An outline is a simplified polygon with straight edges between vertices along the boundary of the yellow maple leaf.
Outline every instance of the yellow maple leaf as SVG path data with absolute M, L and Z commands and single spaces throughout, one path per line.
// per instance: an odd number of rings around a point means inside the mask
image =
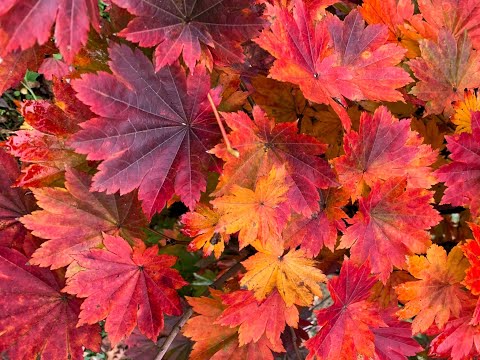
M 401 319 L 408 319 L 415 316 L 412 325 L 412 333 L 425 332 L 435 322 L 440 329 L 445 325 L 451 316 L 458 317 L 462 309 L 462 304 L 468 303 L 467 293 L 461 284 L 464 278 L 466 269 L 469 265 L 468 261 L 463 255 L 461 248 L 457 246 L 452 249 L 448 255 L 444 249 L 437 245 L 432 245 L 427 251 L 426 256 L 410 256 L 407 261 L 408 269 L 411 275 L 420 280 L 405 282 L 396 287 L 398 298 L 405 306 L 396 313 Z
M 272 253 L 264 253 L 260 252 L 252 256 L 242 263 L 248 271 L 241 280 L 241 285 L 255 292 L 255 297 L 259 300 L 263 299 L 276 287 L 288 307 L 294 304 L 305 306 L 311 305 L 314 295 L 321 297 L 322 293 L 320 286 L 320 282 L 325 282 L 327 278 L 319 269 L 315 267 L 316 262 L 314 260 L 307 258 L 302 250 L 293 250 L 282 256 L 278 256 Z
M 475 111 L 480 111 L 480 96 L 476 95 L 474 91 L 470 90 L 465 92 L 465 96 L 463 101 L 457 101 L 454 106 L 455 112 L 452 116 L 451 120 L 457 127 L 454 133 L 461 133 L 465 132 L 472 133 L 471 124 L 471 113 Z
M 289 187 L 286 182 L 286 171 L 284 166 L 277 168 L 273 167 L 268 175 L 259 178 L 256 184 L 254 191 L 250 189 L 241 187 L 237 185 L 232 186 L 228 194 L 216 199 L 211 202 L 221 215 L 217 228 L 217 232 L 232 234 L 239 231 L 239 243 L 241 248 L 253 243 L 258 239 L 263 244 L 276 244 L 282 248 L 282 243 L 280 239 L 280 235 L 288 220 L 290 212 L 287 202 L 287 194 Z

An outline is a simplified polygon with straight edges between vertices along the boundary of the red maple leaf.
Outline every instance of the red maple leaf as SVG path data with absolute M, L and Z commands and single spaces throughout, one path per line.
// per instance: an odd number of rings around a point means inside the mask
M 371 289 L 377 280 L 375 276 L 370 275 L 371 269 L 367 262 L 358 268 L 349 259 L 345 258 L 339 276 L 329 281 L 328 288 L 334 303 L 329 307 L 316 312 L 317 321 L 320 328 L 317 334 L 305 343 L 310 352 L 307 359 L 335 360 L 347 360 L 356 359 L 358 354 L 371 358 L 374 354 L 374 342 L 375 336 L 371 328 L 386 327 L 377 309 L 377 305 L 368 301 Z
M 387 309 L 381 312 L 381 316 L 383 320 L 388 327 L 373 328 L 372 331 L 374 333 L 375 353 L 374 360 L 403 360 L 408 356 L 414 356 L 423 349 L 416 340 L 412 337 L 410 324 L 407 322 L 398 320 L 393 313 L 399 309 L 395 306 Z
M 480 295 L 480 231 L 480 227 L 472 222 L 470 225 L 474 238 L 469 240 L 463 245 L 462 244 L 462 249 L 470 264 L 470 266 L 467 270 L 465 274 L 465 278 L 463 282 L 470 291 L 475 295 Z
M 428 229 L 436 225 L 441 219 L 440 214 L 429 204 L 432 200 L 432 193 L 423 189 L 406 189 L 407 182 L 406 178 L 392 178 L 383 183 L 378 182 L 373 185 L 371 192 L 367 197 L 359 198 L 359 212 L 349 221 L 351 225 L 345 232 L 338 248 L 350 248 L 351 259 L 357 263 L 362 263 L 368 259 L 372 265 L 372 270 L 379 275 L 380 279 L 385 283 L 394 267 L 403 268 L 406 262 L 406 255 L 411 255 L 415 253 L 424 253 L 431 243 L 430 236 Z
M 207 58 L 207 63 L 214 59 L 216 64 L 221 65 L 242 62 L 243 58 L 242 43 L 253 38 L 263 26 L 264 22 L 256 11 L 250 8 L 251 2 L 247 0 L 188 0 L 180 4 L 170 1 L 157 0 L 149 1 L 127 0 L 114 0 L 113 2 L 137 16 L 118 34 L 129 40 L 145 47 L 157 46 L 155 52 L 155 60 L 156 70 L 174 63 L 181 54 L 187 66 L 193 71 L 196 63 L 202 57 Z
M 282 235 L 285 242 L 285 247 L 296 248 L 299 244 L 307 257 L 316 257 L 324 246 L 333 251 L 336 244 L 338 230 L 345 231 L 345 224 L 342 219 L 347 218 L 347 214 L 340 208 L 348 203 L 348 194 L 342 189 L 329 188 L 329 189 L 319 191 L 320 197 L 320 210 L 309 217 L 299 216 L 294 216 L 287 226 Z
M 226 161 L 216 195 L 222 195 L 228 192 L 233 185 L 253 189 L 259 177 L 266 176 L 273 166 L 280 167 L 286 164 L 287 174 L 286 183 L 292 183 L 288 196 L 289 204 L 294 210 L 307 216 L 319 210 L 319 195 L 317 189 L 337 185 L 334 174 L 327 162 L 318 156 L 324 153 L 326 146 L 311 136 L 299 134 L 296 122 L 289 122 L 277 124 L 266 116 L 265 112 L 258 107 L 254 107 L 253 112 L 254 122 L 249 118 L 247 114 L 243 112 L 222 114 L 232 131 L 228 136 L 233 147 L 239 150 L 240 157 L 236 158 L 227 152 L 224 145 L 217 145 L 211 152 Z
M 14 250 L 0 247 L 0 272 L 1 276 L 0 289 L 0 352 L 6 351 L 10 360 L 36 359 L 38 355 L 42 359 L 55 359 L 62 360 L 83 358 L 83 346 L 95 351 L 100 351 L 100 327 L 96 324 L 77 327 L 78 316 L 81 301 L 61 292 L 64 282 L 63 277 L 58 273 L 30 265 L 27 257 Z
M 355 200 L 365 192 L 365 185 L 371 187 L 376 182 L 380 180 L 384 181 L 393 176 L 408 176 L 408 186 L 412 188 L 429 188 L 437 182 L 429 166 L 436 161 L 438 153 L 428 145 L 423 145 L 422 140 L 418 133 L 410 130 L 410 120 L 399 120 L 392 115 L 387 108 L 382 106 L 377 109 L 373 115 L 363 112 L 360 118 L 359 132 L 352 130 L 344 135 L 344 146 L 345 154 L 333 160 L 340 182 Z
M 299 314 L 295 305 L 287 307 L 283 299 L 280 295 L 277 290 L 272 291 L 265 300 L 259 301 L 254 297 L 254 292 L 246 290 L 240 290 L 228 294 L 222 295 L 222 303 L 227 306 L 215 322 L 221 325 L 233 327 L 239 326 L 238 332 L 240 347 L 251 342 L 257 342 L 264 334 L 271 343 L 277 348 L 283 348 L 282 342 L 280 336 L 286 325 L 296 328 L 298 326 Z
M 134 192 L 120 197 L 117 193 L 110 195 L 102 193 L 89 192 L 91 181 L 91 176 L 76 170 L 68 169 L 66 175 L 66 188 L 51 188 L 45 187 L 32 190 L 41 209 L 21 218 L 22 223 L 36 236 L 47 240 L 42 245 L 32 256 L 31 263 L 54 269 L 69 265 L 73 260 L 75 255 L 81 252 L 100 245 L 104 234 L 121 235 L 130 240 L 134 237 L 143 237 L 142 228 L 147 227 L 147 222 Z
M 84 253 L 75 255 L 75 259 L 79 266 L 73 273 L 69 272 L 65 291 L 83 298 L 88 298 L 82 303 L 78 325 L 95 323 L 106 318 L 105 328 L 113 345 L 116 344 L 131 333 L 136 325 L 143 334 L 155 341 L 164 324 L 163 314 L 174 315 L 180 315 L 182 310 L 179 298 L 176 290 L 187 284 L 182 278 L 177 271 L 170 268 L 176 263 L 176 257 L 168 255 L 158 255 L 158 247 L 154 246 L 147 249 L 143 242 L 137 241 L 136 246 L 132 249 L 128 242 L 120 237 L 105 235 L 104 240 L 105 249 L 92 249 Z
M 99 23 L 98 4 L 96 0 L 18 0 L 10 1 L 5 8 L 0 10 L 0 29 L 4 36 L 0 38 L 1 56 L 16 50 L 26 50 L 37 43 L 41 45 L 46 43 L 51 38 L 51 28 L 56 20 L 56 25 L 54 35 L 57 44 L 66 62 L 71 63 L 82 46 L 86 44 L 91 24 L 98 31 Z
M 22 103 L 20 111 L 25 121 L 32 128 L 25 130 L 17 130 L 15 135 L 9 138 L 6 143 L 10 153 L 20 158 L 24 165 L 21 176 L 16 181 L 16 186 L 31 187 L 37 187 L 57 185 L 62 184 L 64 180 L 64 174 L 66 167 L 79 167 L 86 164 L 84 156 L 77 154 L 66 145 L 67 140 L 80 129 L 78 124 L 87 120 L 94 116 L 87 107 L 76 98 L 73 90 L 68 83 L 57 80 L 53 81 L 53 91 L 55 95 L 55 101 L 39 100 L 27 100 Z
M 448 116 L 453 113 L 452 103 L 463 99 L 464 90 L 480 87 L 480 55 L 477 51 L 472 49 L 472 44 L 466 32 L 457 40 L 452 33 L 445 29 L 440 29 L 437 41 L 431 40 L 420 40 L 421 57 L 412 60 L 408 63 L 418 81 L 410 93 L 414 95 L 421 100 L 425 101 L 427 113 L 432 113 L 436 114 L 443 113 Z
M 450 152 L 450 157 L 453 161 L 449 164 L 444 165 L 438 169 L 435 173 L 439 181 L 444 182 L 447 188 L 442 199 L 441 204 L 451 204 L 455 206 L 460 206 L 464 205 L 469 206 L 472 213 L 477 214 L 480 208 L 480 199 L 478 195 L 480 180 L 480 112 L 472 112 L 471 123 L 472 133 L 463 133 L 459 135 L 445 136 L 447 143 L 447 147 Z
M 98 167 L 99 171 L 93 178 L 92 190 L 113 193 L 117 191 L 124 194 L 138 188 L 144 211 L 150 217 L 163 208 L 168 200 L 176 193 L 191 210 L 200 199 L 200 192 L 206 190 L 206 173 L 215 164 L 216 158 L 205 152 L 220 141 L 221 137 L 207 97 L 210 87 L 210 79 L 204 67 L 197 67 L 194 76 L 188 76 L 178 67 L 166 67 L 156 74 L 151 61 L 139 50 L 132 51 L 129 47 L 114 44 L 110 48 L 110 65 L 113 75 L 105 72 L 83 75 L 82 79 L 72 82 L 79 98 L 100 116 L 81 125 L 83 129 L 73 137 L 72 144 L 76 151 L 86 155 L 89 160 L 104 160 Z M 211 94 L 215 104 L 219 103 L 219 90 L 212 90 Z
M 307 11 L 302 1 L 297 0 L 292 14 L 285 7 L 275 6 L 270 9 L 270 14 L 274 19 L 270 29 L 264 30 L 256 42 L 274 56 L 276 60 L 270 71 L 270 76 L 278 80 L 298 84 L 306 98 L 315 102 L 331 104 L 338 112 L 341 108 L 333 99 L 346 106 L 345 98 L 356 101 L 365 99 L 390 101 L 403 100 L 402 95 L 396 90 L 412 81 L 410 77 L 402 68 L 396 66 L 404 58 L 405 50 L 394 44 L 388 44 L 388 28 L 383 25 L 370 25 L 365 28 L 365 24 L 358 11 L 352 10 L 343 22 L 331 15 L 321 21 L 316 21 L 312 13 Z M 340 114 L 345 127 L 349 129 L 350 125 L 344 115 Z
M 35 207 L 35 200 L 31 194 L 27 194 L 25 190 L 12 187 L 17 178 L 20 174 L 20 170 L 17 162 L 14 157 L 8 154 L 4 150 L 0 149 L 0 181 L 0 246 L 13 246 L 21 250 L 27 231 L 25 227 L 17 220 L 21 217 L 31 212 Z

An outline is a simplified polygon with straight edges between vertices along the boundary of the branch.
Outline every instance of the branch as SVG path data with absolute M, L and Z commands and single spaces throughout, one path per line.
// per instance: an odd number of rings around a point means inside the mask
M 190 306 L 174 326 L 169 334 L 165 340 L 158 353 L 154 360 L 162 360 L 174 340 L 182 328 L 189 319 L 193 314 L 193 310 Z M 241 270 L 242 266 L 241 261 L 244 259 L 242 258 L 235 264 L 230 268 L 216 280 L 212 283 L 210 287 L 216 289 L 221 288 L 226 281 L 231 277 Z M 207 289 L 204 291 L 208 291 L 208 287 Z
M 294 348 L 296 356 L 298 360 L 302 360 L 303 359 L 298 348 L 296 341 L 297 341 L 297 337 L 293 328 L 290 325 L 289 329 L 292 337 L 292 341 Z

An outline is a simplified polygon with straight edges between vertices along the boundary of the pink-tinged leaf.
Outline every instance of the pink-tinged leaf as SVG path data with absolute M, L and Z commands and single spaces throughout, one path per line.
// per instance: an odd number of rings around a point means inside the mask
M 404 268 L 406 261 L 406 255 L 412 255 L 416 253 L 424 253 L 431 243 L 430 235 L 427 230 L 437 224 L 442 219 L 429 203 L 433 201 L 431 192 L 423 189 L 407 189 L 407 178 L 392 178 L 383 183 L 378 182 L 374 184 L 370 193 L 367 197 L 359 198 L 359 212 L 349 221 L 351 225 L 345 232 L 341 240 L 339 248 L 350 248 L 351 260 L 362 265 L 367 259 L 371 262 L 373 273 L 379 273 L 379 278 L 385 284 L 394 266 L 398 268 Z
M 478 25 L 480 21 L 480 5 L 477 1 L 467 0 L 418 0 L 417 3 L 421 14 L 433 31 L 439 31 L 443 28 L 446 28 L 458 38 L 467 33 L 471 39 L 474 47 L 478 49 L 480 45 L 480 29 Z
M 44 55 L 49 52 L 49 48 L 46 46 L 38 47 L 40 46 L 35 46 L 25 51 L 15 51 L 6 55 L 0 56 L 0 93 L 6 92 L 6 90 L 19 84 L 26 74 L 27 70 L 37 71 L 44 59 Z
M 256 36 L 263 26 L 264 22 L 253 8 L 249 0 L 186 0 L 181 4 L 177 4 L 173 1 L 153 0 L 114 0 L 113 2 L 126 9 L 131 13 L 136 16 L 119 35 L 144 47 L 157 46 L 155 52 L 155 60 L 156 70 L 174 63 L 181 54 L 187 66 L 193 71 L 197 61 L 203 58 L 213 58 L 216 65 L 224 65 L 243 62 L 243 52 L 241 44 Z
M 473 49 L 469 38 L 466 32 L 457 40 L 447 29 L 440 29 L 437 41 L 429 40 L 420 40 L 421 57 L 412 60 L 408 63 L 418 81 L 415 87 L 409 92 L 426 102 L 427 114 L 438 114 L 443 113 L 448 116 L 453 113 L 452 103 L 463 99 L 464 90 L 480 87 L 480 54 Z
M 53 80 L 53 78 L 61 79 L 65 76 L 70 73 L 69 67 L 63 60 L 59 60 L 53 57 L 45 58 L 38 70 L 38 72 L 44 75 L 47 80 Z
M 14 250 L 0 246 L 0 352 L 6 351 L 9 360 L 37 359 L 37 355 L 42 360 L 54 359 L 62 360 L 83 358 L 83 346 L 95 351 L 100 351 L 100 327 L 96 324 L 77 327 L 78 316 L 80 309 L 80 301 L 61 292 L 64 282 L 62 275 L 48 270 L 29 265 L 27 257 Z
M 228 294 L 222 295 L 222 303 L 227 306 L 215 322 L 221 325 L 233 327 L 239 326 L 238 332 L 240 347 L 251 342 L 257 342 L 264 334 L 267 338 L 275 347 L 279 348 L 283 347 L 280 337 L 286 326 L 297 327 L 299 319 L 299 314 L 295 305 L 287 307 L 283 299 L 276 289 L 263 301 L 258 301 L 255 297 L 253 292 L 248 290 L 240 290 Z
M 437 357 L 447 358 L 453 360 L 467 360 L 474 359 L 480 355 L 480 327 L 470 324 L 471 314 L 456 319 L 453 319 L 449 321 L 442 332 L 432 341 L 430 346 L 429 355 Z
M 377 305 L 368 301 L 371 289 L 377 280 L 375 276 L 370 275 L 371 269 L 367 262 L 359 268 L 346 258 L 342 266 L 339 276 L 329 281 L 328 286 L 331 296 L 334 302 L 332 306 L 316 312 L 317 321 L 320 328 L 317 334 L 306 342 L 306 346 L 310 352 L 306 359 L 333 360 L 349 360 L 356 359 L 359 354 L 368 357 L 374 357 L 374 342 L 375 338 L 372 328 L 383 327 L 387 326 L 382 319 L 377 309 Z
M 55 101 L 39 100 L 28 100 L 21 103 L 20 112 L 29 126 L 24 130 L 15 131 L 15 135 L 5 141 L 10 153 L 20 158 L 23 164 L 22 174 L 17 178 L 16 185 L 26 187 L 37 187 L 63 185 L 65 168 L 70 167 L 85 167 L 86 160 L 84 156 L 76 153 L 66 145 L 68 138 L 80 129 L 78 123 L 88 120 L 93 115 L 85 105 L 75 98 L 73 89 L 68 83 L 57 80 L 53 81 L 53 90 L 55 97 Z
M 473 112 L 471 124 L 472 128 L 472 133 L 463 133 L 459 135 L 449 136 L 445 136 L 447 143 L 447 147 L 450 152 L 451 163 L 441 166 L 435 173 L 439 181 L 444 182 L 447 188 L 442 199 L 441 204 L 451 204 L 455 206 L 468 206 L 473 214 L 478 214 L 480 207 L 480 198 L 478 194 L 480 190 L 480 112 Z
M 374 360 L 405 360 L 407 356 L 414 356 L 424 349 L 419 344 L 412 336 L 410 323 L 398 320 L 393 313 L 398 310 L 395 306 L 385 310 L 381 313 L 381 317 L 388 327 L 371 328 L 375 337 L 374 341 L 375 345 L 375 353 Z
M 95 323 L 106 318 L 105 329 L 113 345 L 117 344 L 123 339 L 129 336 L 136 326 L 145 335 L 155 342 L 164 325 L 163 314 L 174 315 L 180 315 L 182 310 L 179 298 L 176 291 L 187 284 L 182 278 L 177 271 L 170 268 L 176 263 L 176 257 L 168 255 L 158 255 L 158 246 L 146 248 L 143 242 L 137 241 L 136 246 L 132 249 L 128 242 L 119 237 L 105 235 L 104 241 L 105 249 L 93 249 L 82 254 L 76 255 L 75 259 L 80 267 L 77 272 L 68 274 L 67 284 L 65 291 L 86 299 L 82 304 L 79 319 L 79 325 Z
M 142 228 L 147 227 L 148 224 L 134 193 L 121 196 L 117 194 L 109 195 L 102 193 L 89 192 L 91 176 L 76 170 L 68 169 L 66 175 L 66 188 L 40 188 L 32 190 L 42 210 L 35 211 L 31 214 L 21 218 L 22 223 L 36 236 L 47 240 L 42 245 L 32 256 L 31 263 L 45 267 L 50 266 L 53 270 L 70 264 L 78 253 L 102 244 L 103 234 L 120 235 L 132 241 L 133 237 L 143 237 Z
M 344 146 L 345 154 L 333 160 L 339 179 L 345 190 L 351 193 L 351 197 L 355 199 L 362 195 L 365 185 L 371 187 L 376 182 L 380 180 L 384 181 L 395 176 L 408 176 L 408 188 L 429 188 L 437 182 L 433 174 L 433 169 L 429 166 L 437 160 L 438 152 L 433 150 L 429 145 L 422 145 L 422 139 L 418 133 L 410 130 L 410 120 L 399 120 L 390 113 L 387 108 L 382 106 L 376 110 L 373 116 L 365 112 L 361 114 L 359 132 L 352 130 L 344 135 Z
M 346 106 L 345 98 L 353 100 L 385 100 L 390 101 L 403 100 L 402 95 L 396 90 L 412 81 L 409 75 L 402 69 L 396 66 L 403 58 L 405 50 L 393 44 L 387 44 L 388 34 L 386 26 L 380 25 L 372 25 L 365 28 L 365 24 L 359 13 L 355 10 L 350 13 L 343 22 L 332 16 L 317 22 L 313 13 L 307 11 L 302 1 L 294 1 L 293 14 L 287 8 L 277 5 L 269 9 L 270 14 L 274 20 L 269 30 L 264 30 L 256 42 L 274 56 L 276 60 L 270 71 L 270 76 L 281 81 L 287 81 L 298 85 L 307 99 L 320 103 L 331 104 L 343 120 L 344 126 L 348 130 L 350 125 L 342 115 L 342 107 L 336 101 Z
M 25 228 L 18 220 L 19 218 L 35 209 L 35 200 L 32 195 L 27 193 L 24 189 L 12 187 L 20 174 L 20 170 L 16 159 L 0 149 L 0 241 L 0 246 L 14 247 L 21 250 L 27 231 Z
M 216 158 L 206 152 L 221 140 L 220 132 L 207 97 L 209 90 L 215 103 L 219 104 L 219 90 L 210 91 L 210 78 L 204 67 L 197 68 L 194 76 L 188 76 L 178 67 L 166 67 L 156 74 L 151 63 L 140 50 L 131 51 L 127 46 L 112 45 L 110 49 L 112 75 L 104 72 L 86 75 L 72 83 L 81 100 L 100 116 L 82 124 L 83 130 L 74 136 L 72 144 L 76 151 L 86 155 L 89 160 L 104 160 L 98 167 L 99 171 L 93 178 L 92 190 L 113 193 L 119 190 L 122 195 L 139 187 L 139 197 L 143 202 L 143 210 L 150 217 L 163 208 L 168 200 L 176 193 L 191 210 L 199 200 L 201 192 L 206 190 L 206 172 L 216 165 Z
M 63 56 L 68 63 L 72 62 L 75 56 L 87 40 L 91 23 L 97 31 L 99 27 L 98 4 L 96 0 L 18 0 L 12 4 L 7 4 L 4 9 L 0 8 L 0 31 L 3 35 L 0 39 L 1 50 L 0 54 L 4 55 L 19 50 L 27 50 L 36 44 L 43 45 L 50 39 L 53 23 L 57 22 L 54 35 L 57 44 Z
M 233 130 L 228 136 L 233 147 L 240 151 L 240 157 L 236 158 L 227 152 L 224 145 L 217 145 L 211 152 L 226 161 L 218 188 L 217 195 L 222 195 L 228 192 L 233 185 L 253 189 L 258 179 L 268 174 L 272 166 L 280 167 L 286 164 L 287 174 L 286 183 L 293 183 L 288 193 L 289 204 L 294 210 L 307 216 L 319 210 L 319 204 L 320 198 L 316 189 L 337 185 L 334 174 L 328 163 L 318 156 L 324 153 L 326 147 L 313 137 L 298 133 L 298 128 L 295 122 L 276 124 L 274 120 L 267 117 L 264 111 L 255 106 L 253 110 L 254 122 L 249 118 L 247 114 L 243 112 L 223 114 L 227 124 Z

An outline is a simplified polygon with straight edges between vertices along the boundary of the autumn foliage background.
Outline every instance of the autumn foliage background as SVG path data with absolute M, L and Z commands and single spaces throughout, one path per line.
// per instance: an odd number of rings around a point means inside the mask
M 0 155 L 0 352 L 5 359 L 96 359 L 110 349 L 121 349 L 129 359 L 353 359 L 396 360 L 409 358 L 466 360 L 480 357 L 480 117 L 480 0 L 367 0 L 363 1 L 293 0 L 248 1 L 244 0 L 4 0 L 0 1 L 0 119 L 3 125 Z

